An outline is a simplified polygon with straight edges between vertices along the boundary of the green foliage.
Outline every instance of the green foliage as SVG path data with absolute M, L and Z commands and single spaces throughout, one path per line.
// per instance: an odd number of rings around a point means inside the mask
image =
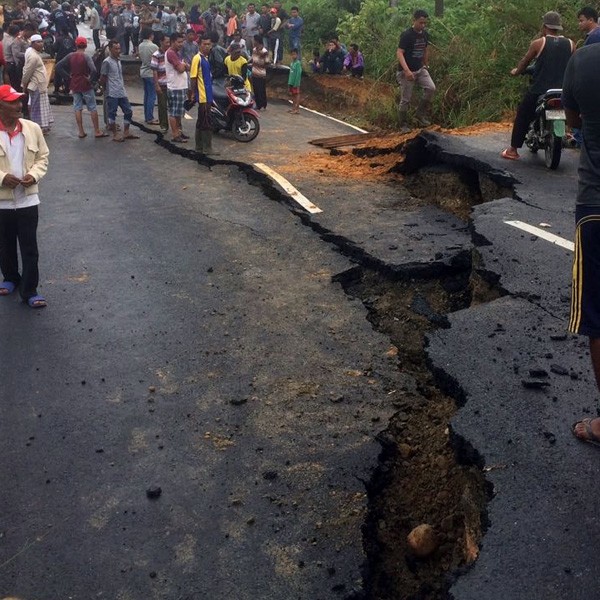
M 578 40 L 576 13 L 580 6 L 572 0 L 559 0 L 552 5 L 546 0 L 530 0 L 526 2 L 510 0 L 447 0 L 443 18 L 431 17 L 429 29 L 432 42 L 430 53 L 431 73 L 438 89 L 435 99 L 435 120 L 443 125 L 458 126 L 486 120 L 498 120 L 515 107 L 522 91 L 528 83 L 524 77 L 510 77 L 510 71 L 524 54 L 531 40 L 539 35 L 542 17 L 547 10 L 557 10 L 562 14 L 566 34 Z M 328 3 L 337 4 L 337 30 L 344 43 L 358 43 L 365 56 L 367 74 L 371 77 L 393 82 L 397 65 L 395 55 L 400 33 L 411 25 L 413 10 L 423 8 L 433 15 L 434 0 L 422 2 L 402 1 L 400 7 L 390 7 L 388 0 L 363 0 L 357 13 L 345 12 L 338 6 L 339 0 L 306 0 L 307 4 L 319 2 L 315 32 L 322 32 L 332 25 L 332 20 L 327 21 Z M 389 107 L 381 108 L 389 115 Z M 310 31 L 308 23 L 305 31 Z

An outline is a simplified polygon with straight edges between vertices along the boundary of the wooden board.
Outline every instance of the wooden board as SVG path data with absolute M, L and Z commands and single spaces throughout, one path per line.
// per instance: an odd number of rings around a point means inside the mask
M 53 81 L 55 65 L 56 62 L 55 59 L 49 58 L 44 58 L 43 60 L 46 70 L 46 74 L 48 83 L 54 82 Z
M 320 147 L 329 149 L 334 148 L 359 144 L 367 141 L 375 137 L 375 133 L 361 133 L 357 134 L 354 134 L 324 138 L 312 140 L 309 143 Z

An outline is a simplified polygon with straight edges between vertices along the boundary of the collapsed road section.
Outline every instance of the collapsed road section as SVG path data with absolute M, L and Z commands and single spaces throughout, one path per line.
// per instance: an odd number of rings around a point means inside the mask
M 338 182 L 315 181 L 312 189 L 323 188 L 329 205 L 318 217 L 293 209 L 303 222 L 359 266 L 335 278 L 352 298 L 358 298 L 368 307 L 371 324 L 392 339 L 399 368 L 412 382 L 402 389 L 390 390 L 390 400 L 397 412 L 379 438 L 383 448 L 378 469 L 369 484 L 369 512 L 364 529 L 366 560 L 364 593 L 354 593 L 374 600 L 444 598 L 451 594 L 458 598 L 496 597 L 483 592 L 479 578 L 481 549 L 488 566 L 492 563 L 506 529 L 493 529 L 498 522 L 487 508 L 498 473 L 507 472 L 513 461 L 491 460 L 487 443 L 494 435 L 494 413 L 505 404 L 493 395 L 504 375 L 487 367 L 500 364 L 495 352 L 503 352 L 504 346 L 492 348 L 479 344 L 481 335 L 491 341 L 517 329 L 510 346 L 522 359 L 509 358 L 510 372 L 521 378 L 538 353 L 519 350 L 523 335 L 532 337 L 539 328 L 551 329 L 550 340 L 562 326 L 559 319 L 548 325 L 542 305 L 530 302 L 540 297 L 506 285 L 501 266 L 495 263 L 489 234 L 470 218 L 473 207 L 519 206 L 518 179 L 490 162 L 472 158 L 479 153 L 450 149 L 441 136 L 424 133 L 405 146 L 386 151 L 404 154 L 390 171 L 401 174 L 403 183 L 348 183 L 337 197 Z M 471 382 L 488 370 L 495 375 L 486 379 L 485 393 L 488 429 L 485 436 L 477 435 L 480 407 L 473 409 Z M 239 167 L 269 198 L 289 204 L 287 196 L 249 165 L 234 161 L 217 161 Z M 339 209 L 342 202 L 370 210 L 367 226 L 356 221 L 355 214 Z M 198 154 L 177 148 L 158 138 L 171 151 L 204 163 Z M 553 428 L 542 431 L 543 440 L 552 447 L 557 438 Z M 376 165 L 378 149 L 359 150 Z M 457 413 L 457 405 L 465 404 L 472 421 L 463 428 L 465 408 Z M 492 531 L 500 536 L 492 550 L 486 541 Z M 458 572 L 477 561 L 464 577 L 456 578 Z M 507 558 L 504 578 L 515 565 Z M 513 448 L 515 435 L 502 442 Z M 477 216 L 490 213 L 477 207 Z M 551 361 L 551 348 L 542 354 Z M 573 566 L 565 566 L 562 573 L 570 573 Z M 489 577 L 490 565 L 480 577 Z M 531 545 L 523 544 L 524 551 L 531 552 Z M 515 593 L 512 597 L 537 597 Z M 523 397 L 513 389 L 512 398 Z M 505 504 L 512 496 L 503 494 Z M 538 320 L 531 328 L 524 324 Z M 334 152 L 342 161 L 344 153 Z

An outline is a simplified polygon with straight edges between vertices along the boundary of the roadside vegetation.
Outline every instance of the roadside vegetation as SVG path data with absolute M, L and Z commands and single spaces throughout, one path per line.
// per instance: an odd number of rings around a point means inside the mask
M 393 84 L 396 70 L 395 54 L 400 33 L 410 25 L 412 12 L 417 8 L 423 8 L 431 14 L 429 29 L 432 44 L 430 63 L 432 75 L 438 89 L 434 103 L 435 121 L 445 127 L 458 127 L 485 121 L 499 121 L 514 109 L 527 82 L 524 78 L 513 78 L 508 74 L 524 53 L 530 42 L 540 31 L 542 15 L 549 10 L 558 10 L 563 18 L 564 34 L 577 41 L 582 37 L 577 28 L 577 12 L 587 2 L 535 0 L 454 0 L 447 2 L 443 17 L 434 17 L 434 0 L 403 0 L 400 6 L 391 6 L 388 0 L 302 0 L 301 9 L 305 22 L 303 44 L 305 57 L 309 57 L 314 47 L 323 50 L 323 43 L 337 33 L 345 44 L 358 43 L 365 56 L 367 79 Z M 374 98 L 367 119 L 393 128 L 397 120 L 395 100 Z

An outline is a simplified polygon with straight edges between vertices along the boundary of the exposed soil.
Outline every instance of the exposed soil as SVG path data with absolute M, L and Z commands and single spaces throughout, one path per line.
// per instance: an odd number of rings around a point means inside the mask
M 369 487 L 370 509 L 365 528 L 365 546 L 369 560 L 367 575 L 367 599 L 372 600 L 445 600 L 453 577 L 477 559 L 480 542 L 485 530 L 488 491 L 483 473 L 477 465 L 462 464 L 457 445 L 452 443 L 449 424 L 457 409 L 456 399 L 441 392 L 428 364 L 424 348 L 427 333 L 438 327 L 446 327 L 446 313 L 498 298 L 502 292 L 476 274 L 478 258 L 474 251 L 470 268 L 442 278 L 391 280 L 381 274 L 362 268 L 343 283 L 347 293 L 362 300 L 369 311 L 369 318 L 375 328 L 388 336 L 394 345 L 399 367 L 415 383 L 393 392 L 394 405 L 398 410 L 380 437 L 383 449 L 378 470 Z M 303 157 L 302 170 L 311 169 L 323 177 L 394 182 L 405 187 L 415 198 L 414 204 L 434 204 L 468 221 L 473 205 L 511 193 L 478 174 L 457 171 L 444 165 L 434 165 L 405 177 L 398 172 L 408 143 L 421 132 L 416 129 L 407 134 L 384 132 L 360 144 L 338 147 L 329 151 L 316 149 Z M 361 118 L 372 99 L 394 101 L 397 89 L 388 85 L 340 77 L 314 76 L 303 80 L 303 105 L 344 118 L 373 131 L 378 129 Z M 433 526 L 438 549 L 425 558 L 418 558 L 406 539 L 412 529 L 423 524 Z M 458 130 L 446 130 L 434 125 L 428 129 L 452 135 L 477 135 L 493 132 L 510 132 L 511 122 L 480 124 Z
M 381 436 L 383 448 L 381 463 L 370 489 L 370 511 L 365 533 L 366 549 L 370 559 L 368 598 L 375 600 L 444 599 L 453 573 L 475 561 L 485 522 L 486 488 L 482 472 L 475 466 L 461 466 L 457 461 L 447 426 L 456 410 L 456 402 L 439 390 L 426 362 L 424 348 L 425 333 L 444 324 L 444 313 L 470 305 L 475 287 L 482 291 L 481 283 L 474 284 L 467 272 L 436 280 L 389 281 L 371 272 L 362 272 L 360 277 L 346 286 L 346 292 L 362 299 L 370 311 L 370 319 L 376 328 L 389 336 L 397 349 L 398 367 L 416 383 L 396 391 L 394 405 L 399 409 Z M 421 524 L 433 526 L 439 546 L 431 556 L 418 559 L 406 541 L 411 529 Z

